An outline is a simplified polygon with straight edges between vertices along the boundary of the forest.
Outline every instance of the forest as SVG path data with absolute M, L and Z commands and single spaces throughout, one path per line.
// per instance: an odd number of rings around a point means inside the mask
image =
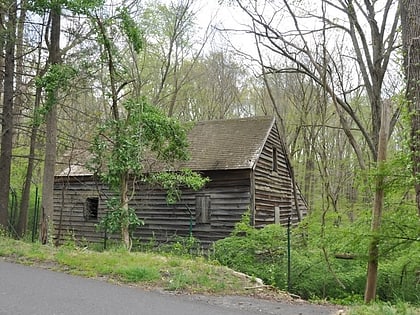
M 308 215 L 292 233 L 292 248 L 295 252 L 295 290 L 309 298 L 313 296 L 342 298 L 359 295 L 368 303 L 378 297 L 383 300 L 419 303 L 420 261 L 420 0 L 273 0 L 230 0 L 214 1 L 186 0 L 157 1 L 97 0 L 3 0 L 0 4 L 0 89 L 1 119 L 0 186 L 0 226 L 16 238 L 29 238 L 35 227 L 39 226 L 39 240 L 46 244 L 51 235 L 54 175 L 66 167 L 62 157 L 80 148 L 91 148 L 98 157 L 112 161 L 107 178 L 123 196 L 127 196 L 127 175 L 141 168 L 142 147 L 139 140 L 147 143 L 168 161 L 185 158 L 186 143 L 182 136 L 184 122 L 268 115 L 275 116 L 293 166 L 295 178 L 309 206 Z M 218 259 L 224 263 L 251 273 L 263 272 L 265 279 L 280 287 L 286 286 L 286 279 L 267 272 L 267 260 L 261 267 L 252 259 L 240 261 L 228 256 L 241 241 L 234 236 L 220 244 L 223 254 Z M 125 199 L 121 198 L 119 207 L 127 216 L 122 225 L 141 224 L 130 213 Z M 184 184 L 198 187 L 204 183 L 190 173 L 177 180 Z M 278 231 L 263 229 L 266 245 L 276 239 Z M 113 155 L 105 156 L 106 145 L 98 135 L 112 144 Z M 247 235 L 262 240 L 248 227 L 241 226 Z M 138 124 L 143 126 L 143 133 L 136 132 Z M 328 281 L 320 275 L 331 274 Z M 159 130 L 147 127 L 164 126 Z M 286 242 L 282 235 L 277 242 Z M 285 272 L 275 269 L 277 275 Z

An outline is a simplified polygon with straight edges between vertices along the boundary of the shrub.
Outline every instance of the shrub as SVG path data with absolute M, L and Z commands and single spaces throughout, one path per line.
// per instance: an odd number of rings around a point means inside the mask
M 214 246 L 214 256 L 220 263 L 234 269 L 262 279 L 265 283 L 274 285 L 280 288 L 285 288 L 287 284 L 287 277 L 286 270 L 287 258 L 286 254 L 287 250 L 287 239 L 286 230 L 279 225 L 269 225 L 259 230 L 250 227 L 248 217 L 245 215 L 241 222 L 237 224 L 231 237 L 217 241 Z
M 364 288 L 366 271 L 364 262 L 359 260 L 346 260 L 336 259 L 333 257 L 329 257 L 330 267 L 326 263 L 325 258 L 321 251 L 316 249 L 310 250 L 299 249 L 292 252 L 292 273 L 291 277 L 292 281 L 292 292 L 300 296 L 305 299 L 331 299 L 340 300 L 344 300 L 351 296 L 356 300 L 362 300 L 362 296 Z
M 367 259 L 360 248 L 348 238 L 338 236 L 344 231 L 335 227 L 335 231 L 328 231 L 328 237 L 318 240 L 312 235 L 311 242 L 305 244 L 302 237 L 295 231 L 292 238 L 293 242 L 291 253 L 291 291 L 305 299 L 328 299 L 348 304 L 349 302 L 362 301 L 365 287 Z M 261 229 L 254 229 L 249 224 L 249 217 L 245 216 L 241 222 L 237 224 L 231 236 L 225 239 L 217 241 L 214 246 L 214 257 L 222 264 L 252 276 L 260 278 L 267 284 L 273 285 L 281 289 L 287 289 L 287 230 L 279 225 L 269 225 Z M 382 252 L 379 266 L 377 290 L 378 299 L 383 301 L 396 302 L 402 301 L 419 304 L 420 294 L 418 289 L 420 264 L 420 242 L 405 242 L 387 253 Z M 356 252 L 353 259 L 338 259 L 334 257 L 337 251 L 347 253 L 346 248 Z

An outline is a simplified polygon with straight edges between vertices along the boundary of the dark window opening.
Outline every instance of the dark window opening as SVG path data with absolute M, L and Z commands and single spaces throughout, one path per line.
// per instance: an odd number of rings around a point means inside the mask
M 196 223 L 199 224 L 205 224 L 210 223 L 210 196 L 208 195 L 200 195 L 196 196 Z
M 97 220 L 98 218 L 98 214 L 99 198 L 97 197 L 89 197 L 86 199 L 84 213 L 85 220 Z
M 277 153 L 277 149 L 278 148 L 274 147 L 272 149 L 272 171 L 277 171 L 278 169 L 278 162 Z

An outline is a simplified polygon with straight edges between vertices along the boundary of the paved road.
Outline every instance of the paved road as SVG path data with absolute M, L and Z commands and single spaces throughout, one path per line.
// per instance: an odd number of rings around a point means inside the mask
M 88 279 L 47 270 L 5 262 L 0 259 L 0 315 L 60 315 L 67 315 L 86 314 L 93 315 L 122 314 L 126 315 L 133 314 L 156 315 L 160 314 L 179 315 L 209 315 L 213 314 L 234 315 L 267 314 L 298 315 L 333 314 L 337 311 L 327 307 L 307 305 L 295 305 L 266 301 L 244 297 L 218 297 L 179 295 L 155 291 L 151 292 L 143 289 L 117 285 L 98 280 Z

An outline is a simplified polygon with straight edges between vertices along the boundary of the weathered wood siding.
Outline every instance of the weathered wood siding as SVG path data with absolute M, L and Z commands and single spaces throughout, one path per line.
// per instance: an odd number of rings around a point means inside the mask
M 138 216 L 144 221 L 145 225 L 135 230 L 133 236 L 143 241 L 155 240 L 159 242 L 170 241 L 175 235 L 182 236 L 188 236 L 191 230 L 193 236 L 199 239 L 203 245 L 207 246 L 216 240 L 226 237 L 230 234 L 234 226 L 241 218 L 242 214 L 250 208 L 250 170 L 236 170 L 234 171 L 214 171 L 203 174 L 211 179 L 204 189 L 197 192 L 189 190 L 183 191 L 181 200 L 173 205 L 167 205 L 165 192 L 160 189 L 156 189 L 143 185 L 138 185 L 129 206 L 135 209 Z M 106 198 L 113 195 L 105 186 L 99 186 L 101 193 L 96 189 L 97 185 L 94 181 L 81 179 L 63 183 L 56 182 L 54 198 L 55 209 L 54 214 L 54 227 L 61 240 L 67 237 L 95 242 L 103 241 L 104 233 L 96 231 L 95 225 L 106 214 Z M 85 217 L 86 198 L 99 197 L 98 216 L 96 220 Z M 205 218 L 197 217 L 197 205 L 201 206 L 204 199 L 207 213 Z
M 90 242 L 99 242 L 103 241 L 104 234 L 97 231 L 95 226 L 106 213 L 106 199 L 110 196 L 109 192 L 105 186 L 99 185 L 90 177 L 85 177 L 61 178 L 55 182 L 54 191 L 54 206 L 53 221 L 56 238 L 60 238 L 60 243 L 67 239 L 74 239 L 80 241 L 86 240 Z M 97 219 L 89 218 L 85 218 L 86 204 L 87 198 L 98 198 L 98 215 Z
M 266 225 L 275 223 L 275 208 L 279 207 L 279 223 L 286 225 L 289 217 L 297 217 L 297 213 L 292 210 L 293 200 L 293 193 L 290 172 L 288 167 L 284 150 L 281 143 L 277 128 L 275 125 L 271 131 L 263 148 L 259 158 L 257 161 L 254 173 L 255 183 L 255 208 L 254 221 L 255 227 L 262 227 Z M 273 159 L 273 152 L 278 156 Z
M 139 217 L 144 220 L 146 225 L 136 230 L 134 235 L 142 240 L 154 239 L 159 242 L 169 241 L 174 235 L 183 236 L 188 236 L 190 232 L 206 246 L 217 240 L 229 236 L 236 222 L 240 220 L 243 213 L 249 209 L 250 201 L 250 189 L 249 170 L 239 171 L 208 172 L 203 174 L 211 179 L 204 189 L 197 192 L 187 190 L 183 191 L 181 200 L 173 205 L 167 205 L 165 199 L 165 193 L 159 189 L 153 190 L 143 187 L 137 190 L 136 197 L 131 201 L 131 206 L 135 208 Z M 197 207 L 199 198 L 205 199 L 208 213 L 207 220 L 197 220 Z

